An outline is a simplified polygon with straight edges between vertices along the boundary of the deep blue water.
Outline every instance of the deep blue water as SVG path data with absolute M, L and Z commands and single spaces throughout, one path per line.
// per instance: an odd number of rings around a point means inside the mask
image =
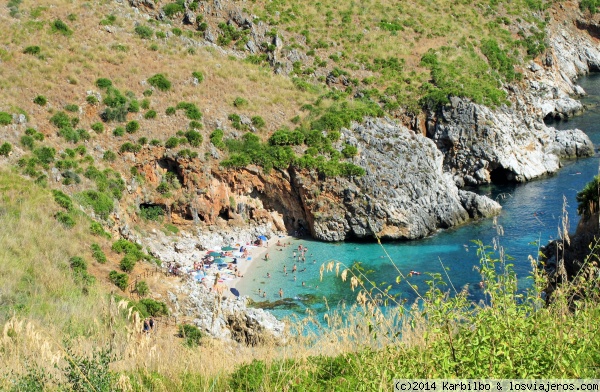
M 418 271 L 422 275 L 409 277 L 409 282 L 418 286 L 422 293 L 426 288 L 425 281 L 430 279 L 427 273 L 442 273 L 445 277 L 445 266 L 452 285 L 458 290 L 468 284 L 471 298 L 477 300 L 482 296 L 477 284 L 481 279 L 474 267 L 479 265 L 476 246 L 471 240 L 480 240 L 486 245 L 492 245 L 495 238 L 502 246 L 506 254 L 511 256 L 521 287 L 526 287 L 531 266 L 528 256 L 536 257 L 539 246 L 557 237 L 565 205 L 571 231 L 575 230 L 579 218 L 576 213 L 576 193 L 598 173 L 598 156 L 590 158 L 562 162 L 564 167 L 556 174 L 523 184 L 479 187 L 476 191 L 496 199 L 503 207 L 502 214 L 495 219 L 484 219 L 455 228 L 441 231 L 429 238 L 407 242 L 388 242 L 383 245 L 402 273 L 407 275 L 410 270 Z M 415 300 L 415 294 L 406 281 L 396 284 L 397 271 L 385 256 L 382 247 L 373 243 L 324 243 L 304 239 L 292 241 L 292 245 L 280 251 L 272 251 L 270 261 L 254 260 L 255 265 L 238 286 L 242 295 L 248 295 L 255 301 L 275 301 L 279 299 L 279 289 L 283 290 L 284 298 L 290 298 L 295 305 L 274 309 L 273 313 L 279 318 L 294 313 L 301 315 L 309 308 L 320 313 L 343 302 L 353 304 L 357 294 L 351 291 L 348 282 L 343 282 L 332 272 L 324 274 L 324 279 L 320 280 L 319 270 L 322 264 L 330 260 L 339 261 L 348 266 L 357 260 L 367 269 L 373 271 L 370 277 L 373 281 L 392 283 L 392 291 L 411 303 Z M 570 120 L 548 124 L 559 129 L 579 128 L 588 134 L 596 146 L 600 141 L 600 75 L 592 75 L 579 80 L 579 84 L 590 94 L 582 101 L 590 107 L 584 114 Z M 305 262 L 295 262 L 291 254 L 301 244 L 308 248 Z M 259 288 L 267 293 L 266 299 L 258 296 Z M 299 272 L 294 275 L 291 271 L 295 263 Z M 312 301 L 305 300 L 309 296 L 314 296 Z M 502 228 L 503 234 L 499 235 L 498 227 Z M 287 269 L 287 276 L 283 271 L 284 264 Z

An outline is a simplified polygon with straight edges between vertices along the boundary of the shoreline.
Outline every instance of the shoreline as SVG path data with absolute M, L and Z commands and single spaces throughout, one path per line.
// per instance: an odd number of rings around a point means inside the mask
M 227 282 L 229 288 L 237 288 L 238 285 L 244 277 L 251 269 L 256 267 L 257 264 L 255 262 L 258 260 L 264 260 L 265 254 L 270 253 L 276 249 L 277 245 L 277 240 L 285 243 L 289 242 L 295 238 L 289 235 L 284 236 L 278 236 L 267 241 L 267 246 L 253 248 L 252 247 L 250 251 L 252 259 L 250 261 L 246 260 L 243 261 L 242 264 L 238 263 L 238 271 L 242 277 L 237 277 L 234 279 Z

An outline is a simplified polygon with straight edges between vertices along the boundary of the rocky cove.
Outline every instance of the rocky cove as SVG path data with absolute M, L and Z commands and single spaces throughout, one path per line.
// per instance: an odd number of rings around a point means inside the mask
M 573 14 L 567 19 L 569 23 L 549 23 L 549 47 L 545 58 L 525 65 L 523 82 L 505 86 L 510 104 L 492 108 L 454 97 L 450 104 L 404 123 L 397 119 L 367 119 L 342 130 L 338 150 L 344 142 L 354 146 L 360 151 L 353 162 L 366 170 L 366 176 L 354 178 L 326 178 L 313 171 L 296 169 L 274 170 L 267 174 L 257 167 L 250 166 L 240 170 L 227 170 L 195 160 L 178 157 L 163 148 L 147 147 L 129 158 L 150 185 L 158 185 L 167 173 L 175 174 L 182 187 L 171 201 L 143 191 L 134 181 L 128 187 L 133 204 L 159 206 L 164 209 L 170 222 L 182 228 L 183 232 L 177 239 L 158 233 L 143 238 L 131 230 L 137 218 L 125 210 L 116 212 L 116 228 L 124 237 L 143 243 L 162 261 L 175 261 L 188 265 L 206 249 L 227 243 L 232 240 L 249 241 L 259 235 L 274 236 L 304 229 L 316 240 L 333 242 L 361 239 L 412 240 L 430 236 L 438 230 L 459 226 L 471 220 L 500 214 L 501 206 L 496 200 L 462 188 L 493 183 L 525 182 L 556 172 L 561 166 L 561 159 L 592 156 L 595 148 L 589 138 L 580 130 L 559 130 L 545 125 L 544 118 L 569 118 L 585 109 L 576 99 L 586 93 L 576 83 L 577 77 L 600 69 L 600 55 L 593 23 Z M 251 330 L 260 329 L 280 332 L 282 326 L 264 313 L 258 315 L 240 302 L 215 302 L 214 296 L 186 283 L 179 293 L 170 298 L 176 312 L 194 313 L 209 309 L 196 323 L 215 336 L 231 336 L 227 329 L 241 323 L 230 318 L 230 314 L 244 314 L 241 318 Z M 219 151 L 213 148 L 211 155 L 219 158 Z

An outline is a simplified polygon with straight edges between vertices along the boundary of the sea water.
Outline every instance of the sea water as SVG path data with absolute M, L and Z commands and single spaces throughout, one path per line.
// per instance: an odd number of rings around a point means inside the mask
M 446 288 L 452 292 L 467 288 L 470 298 L 476 301 L 483 296 L 479 284 L 481 277 L 476 268 L 479 264 L 476 240 L 493 247 L 501 246 L 510 257 L 521 288 L 526 288 L 532 267 L 528 255 L 537 258 L 539 247 L 558 237 L 560 228 L 565 219 L 573 232 L 578 222 L 576 195 L 598 172 L 598 157 L 566 161 L 558 173 L 523 184 L 491 185 L 472 189 L 498 201 L 504 208 L 498 217 L 478 220 L 459 227 L 440 231 L 425 239 L 400 242 L 384 242 L 382 246 L 372 242 L 323 243 L 303 238 L 291 240 L 291 245 L 270 250 L 270 260 L 253 260 L 253 266 L 237 286 L 241 294 L 249 296 L 253 301 L 262 302 L 279 318 L 294 314 L 301 316 L 309 309 L 319 315 L 342 304 L 354 304 L 357 292 L 351 290 L 349 281 L 343 282 L 333 271 L 320 274 L 321 266 L 332 261 L 341 263 L 340 271 L 359 262 L 370 280 L 379 284 L 392 285 L 391 292 L 411 304 L 417 297 L 410 285 L 415 285 L 422 294 L 432 273 L 439 273 L 447 283 Z M 600 75 L 591 75 L 577 81 L 590 94 L 581 101 L 589 107 L 585 113 L 568 121 L 554 122 L 549 125 L 559 129 L 579 128 L 588 134 L 596 147 L 600 142 Z M 298 245 L 308 248 L 305 262 L 293 257 L 294 250 L 298 256 Z M 396 282 L 399 271 L 406 276 L 411 270 L 421 273 Z M 292 273 L 295 264 L 297 271 Z

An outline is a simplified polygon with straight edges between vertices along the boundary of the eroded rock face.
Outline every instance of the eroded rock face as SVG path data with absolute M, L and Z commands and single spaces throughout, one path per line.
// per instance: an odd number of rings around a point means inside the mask
M 561 157 L 593 156 L 593 144 L 581 130 L 559 131 L 544 124 L 539 113 L 526 114 L 532 108 L 522 103 L 509 107 L 505 106 L 493 110 L 487 107 L 475 104 L 465 99 L 451 98 L 451 104 L 441 109 L 436 119 L 431 119 L 428 124 L 428 135 L 444 155 L 444 170 L 452 174 L 459 187 L 465 184 L 474 185 L 498 181 L 510 181 L 523 182 L 559 170 Z
M 330 179 L 319 178 L 317 174 L 304 171 L 293 173 L 293 180 L 300 193 L 312 234 L 315 238 L 326 241 L 340 241 L 350 238 L 372 238 L 374 234 L 385 239 L 412 239 L 424 237 L 434 232 L 439 228 L 446 228 L 464 223 L 471 217 L 488 216 L 498 213 L 501 207 L 496 202 L 466 191 L 459 192 L 450 175 L 442 171 L 443 156 L 432 141 L 388 120 L 376 119 L 343 130 L 343 141 L 358 147 L 359 155 L 354 161 L 368 172 L 362 177 L 351 179 L 342 178 Z

